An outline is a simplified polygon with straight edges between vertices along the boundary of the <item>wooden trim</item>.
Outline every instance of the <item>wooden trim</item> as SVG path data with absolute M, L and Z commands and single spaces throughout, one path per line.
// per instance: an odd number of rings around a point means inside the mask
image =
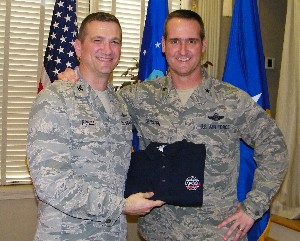
M 274 239 L 273 239 L 269 237 L 268 237 L 264 240 L 267 241 L 278 241 Z
M 300 232 L 300 219 L 289 219 L 275 215 L 271 215 L 271 219 L 270 217 L 271 222 L 276 223 L 280 225 L 296 231 L 299 232 Z
M 34 190 L 32 185 L 14 185 L 10 186 L 0 186 L 0 200 L 11 200 L 20 199 L 35 198 Z

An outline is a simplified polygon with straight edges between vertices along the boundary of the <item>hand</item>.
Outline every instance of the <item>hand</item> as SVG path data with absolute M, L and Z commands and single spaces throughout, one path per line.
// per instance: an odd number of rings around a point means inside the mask
M 224 241 L 228 240 L 231 236 L 235 236 L 234 237 L 233 241 L 237 241 L 245 236 L 254 223 L 254 220 L 244 212 L 240 204 L 239 204 L 235 213 L 226 218 L 223 222 L 218 225 L 218 228 L 222 228 L 226 226 L 229 222 L 231 225 L 225 234 L 223 238 Z
M 125 202 L 125 206 L 123 210 L 123 213 L 129 215 L 144 215 L 150 212 L 152 208 L 162 206 L 165 202 L 158 200 L 154 201 L 152 200 L 148 200 L 155 194 L 152 192 L 148 192 L 144 193 L 139 193 L 133 194 L 128 197 Z
M 65 69 L 63 72 L 62 72 L 58 74 L 58 79 L 61 80 L 68 81 L 72 83 L 74 83 L 80 78 L 77 76 L 77 72 L 70 68 Z

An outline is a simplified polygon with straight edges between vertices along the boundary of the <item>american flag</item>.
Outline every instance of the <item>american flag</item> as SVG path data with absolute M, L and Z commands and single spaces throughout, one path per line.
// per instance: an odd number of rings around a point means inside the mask
M 76 8 L 76 0 L 56 0 L 54 7 L 48 40 L 48 42 L 44 57 L 44 66 L 39 85 L 38 92 L 44 88 L 51 82 L 56 81 L 58 73 L 63 71 L 67 68 L 73 68 L 77 66 L 78 62 L 75 51 L 74 46 L 73 46 L 78 33 L 77 23 Z

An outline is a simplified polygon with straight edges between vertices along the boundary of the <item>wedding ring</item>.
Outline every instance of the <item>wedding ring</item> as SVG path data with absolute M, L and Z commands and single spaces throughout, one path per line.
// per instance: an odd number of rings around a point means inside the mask
M 237 227 L 238 230 L 243 231 L 245 229 L 241 229 L 240 227 Z

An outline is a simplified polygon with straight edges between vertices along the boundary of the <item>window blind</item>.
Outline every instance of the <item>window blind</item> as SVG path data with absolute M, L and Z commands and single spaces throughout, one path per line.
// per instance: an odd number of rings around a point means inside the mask
M 37 52 L 39 43 L 39 39 L 37 35 L 39 28 L 40 4 L 33 0 L 17 0 L 11 1 L 7 0 L 0 3 L 0 25 L 5 31 L 1 32 L 0 41 L 0 50 L 1 54 L 0 61 L 0 81 L 2 86 L 0 94 L 1 108 L 1 184 L 30 183 L 30 178 L 27 169 L 25 152 L 28 115 L 32 102 L 35 97 L 37 82 L 37 67 L 38 63 Z
M 0 116 L 1 120 L 0 125 L 0 185 L 23 184 L 30 184 L 31 180 L 26 163 L 26 145 L 28 116 L 33 102 L 36 96 L 38 83 L 42 72 L 43 58 L 48 38 L 49 31 L 49 27 L 52 17 L 54 4 L 55 0 L 0 0 L 0 7 Z M 141 38 L 148 0 L 77 0 L 77 17 L 79 26 L 83 19 L 89 12 L 102 11 L 110 12 L 114 14 L 119 18 L 123 31 L 123 37 L 122 56 L 119 64 L 112 75 L 114 85 L 120 85 L 125 81 L 131 81 L 129 77 L 121 77 L 122 73 L 126 71 L 128 67 L 132 67 L 136 64 L 134 58 L 138 61 Z M 180 0 L 173 0 L 168 2 L 170 11 L 180 8 Z

